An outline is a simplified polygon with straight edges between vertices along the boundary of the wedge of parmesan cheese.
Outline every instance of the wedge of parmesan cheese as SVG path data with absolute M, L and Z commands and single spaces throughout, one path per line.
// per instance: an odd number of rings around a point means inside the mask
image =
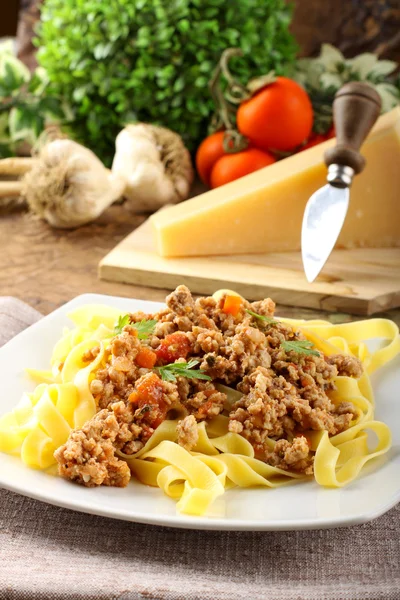
M 231 183 L 198 196 L 154 215 L 151 219 L 158 253 L 163 257 L 206 255 L 220 255 L 292 251 L 300 249 L 301 227 L 305 206 L 312 193 L 325 184 L 327 171 L 323 161 L 324 151 L 335 144 L 334 139 L 292 156 Z M 336 247 L 342 248 L 365 247 L 390 247 L 400 246 L 400 107 L 379 118 L 373 130 L 361 150 L 368 163 L 364 171 L 354 179 L 350 195 L 350 208 Z

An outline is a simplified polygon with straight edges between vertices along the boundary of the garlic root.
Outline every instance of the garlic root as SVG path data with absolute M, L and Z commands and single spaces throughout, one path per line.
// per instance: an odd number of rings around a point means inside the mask
M 33 159 L 29 157 L 12 157 L 0 160 L 0 175 L 11 175 L 9 176 L 18 175 L 23 175 L 32 168 Z
M 94 153 L 81 145 L 69 139 L 57 139 L 50 142 L 41 149 L 38 156 L 33 159 L 32 169 L 25 175 L 22 181 L 22 193 L 25 197 L 31 210 L 47 221 L 51 226 L 59 228 L 74 228 L 94 220 L 109 206 L 116 200 L 122 196 L 126 180 L 108 171 Z
M 112 166 L 112 173 L 126 179 L 124 194 L 134 210 L 141 212 L 154 211 L 169 203 L 176 203 L 188 197 L 194 173 L 189 152 L 184 145 L 179 135 L 166 128 L 148 124 L 127 125 L 118 135 L 116 139 L 116 152 Z
M 22 184 L 20 180 L 16 181 L 0 181 L 0 198 L 17 197 L 21 195 L 22 189 Z

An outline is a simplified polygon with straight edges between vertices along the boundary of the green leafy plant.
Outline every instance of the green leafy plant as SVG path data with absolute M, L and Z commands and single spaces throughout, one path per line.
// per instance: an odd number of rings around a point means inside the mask
M 319 56 L 315 58 L 309 58 L 299 59 L 296 64 L 295 79 L 304 86 L 310 96 L 314 111 L 314 132 L 319 133 L 326 133 L 332 124 L 332 105 L 335 94 L 341 86 L 350 81 L 365 81 L 372 85 L 380 95 L 382 100 L 382 112 L 387 112 L 400 102 L 400 87 L 392 82 L 390 77 L 397 67 L 397 63 L 389 60 L 379 60 L 375 54 L 369 53 L 361 54 L 351 59 L 346 59 L 338 49 L 329 44 L 323 44 Z
M 243 0 L 229 3 L 224 0 L 86 0 L 45 0 L 42 8 L 38 60 L 48 73 L 53 90 L 66 98 L 73 108 L 75 116 L 74 130 L 78 138 L 105 159 L 113 155 L 115 137 L 122 125 L 130 121 L 142 121 L 164 125 L 180 134 L 190 149 L 194 149 L 203 136 L 215 107 L 207 85 L 223 50 L 232 46 L 240 46 L 245 56 L 232 64 L 236 75 L 246 83 L 250 77 L 272 70 L 281 73 L 293 65 L 297 46 L 288 30 L 292 10 L 284 0 Z
M 32 75 L 23 63 L 14 56 L 13 46 L 11 42 L 2 42 L 0 46 L 0 158 L 12 156 L 22 144 L 26 143 L 32 146 L 47 124 L 58 122 L 66 117 L 66 110 L 57 98 L 46 94 L 48 81 L 44 68 L 38 68 Z

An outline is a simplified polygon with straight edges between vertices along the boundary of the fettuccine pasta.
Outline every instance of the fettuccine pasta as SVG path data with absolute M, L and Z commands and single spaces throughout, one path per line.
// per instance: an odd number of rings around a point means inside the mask
M 70 316 L 72 320 L 80 326 L 72 330 L 65 330 L 62 337 L 55 347 L 51 359 L 51 369 L 42 371 L 27 368 L 27 374 L 39 384 L 33 392 L 24 394 L 17 406 L 10 412 L 0 418 L 0 451 L 19 455 L 26 465 L 34 468 L 45 469 L 55 464 L 54 451 L 66 441 L 71 430 L 80 427 L 96 413 L 96 404 L 89 387 L 92 372 L 97 369 L 102 362 L 107 344 L 113 334 L 108 318 L 109 314 L 113 314 L 112 324 L 119 312 L 107 307 L 86 306 Z M 82 361 L 84 353 L 100 344 L 100 350 L 96 357 L 89 364 Z M 87 318 L 81 318 L 84 313 Z
M 184 514 L 204 515 L 215 499 L 231 488 L 261 486 L 272 488 L 312 477 L 310 469 L 282 468 L 274 453 L 279 436 L 267 436 L 262 440 L 266 459 L 261 459 L 258 445 L 237 426 L 229 424 L 243 393 L 220 381 L 216 386 L 207 383 L 193 396 L 201 408 L 190 407 L 191 398 L 181 406 L 182 414 L 168 416 L 167 408 L 159 418 L 161 407 L 157 406 L 159 421 L 140 421 L 155 410 L 153 399 L 144 404 L 140 396 L 140 386 L 132 379 L 126 401 L 119 409 L 134 403 L 135 425 L 128 425 L 128 433 L 141 427 L 136 440 L 115 446 L 114 469 L 126 463 L 134 477 L 144 484 L 157 487 L 177 502 L 177 509 Z M 123 313 L 110 307 L 90 305 L 79 308 L 70 315 L 75 328 L 66 329 L 53 351 L 48 370 L 26 370 L 37 386 L 33 392 L 24 394 L 14 410 L 0 418 L 0 451 L 18 455 L 27 466 L 38 469 L 47 469 L 55 465 L 57 455 L 76 431 L 85 431 L 85 424 L 93 422 L 104 428 L 102 417 L 118 415 L 116 409 L 104 408 L 101 403 L 107 389 L 100 378 L 110 374 L 118 381 L 118 366 L 127 378 L 126 355 L 118 355 L 122 342 L 138 335 L 132 328 L 124 329 Z M 302 335 L 299 353 L 314 348 L 314 354 L 330 358 L 339 354 L 359 359 L 364 369 L 360 378 L 337 374 L 329 392 L 329 400 L 334 408 L 350 403 L 353 416 L 350 425 L 332 436 L 327 429 L 312 429 L 304 431 L 309 447 L 308 465 L 312 464 L 312 472 L 317 483 L 329 487 L 341 487 L 353 481 L 367 462 L 387 452 L 392 441 L 389 426 L 374 419 L 374 399 L 369 375 L 400 353 L 400 340 L 398 327 L 387 319 L 374 319 L 336 325 L 320 320 L 311 321 L 279 319 L 281 323 Z M 170 366 L 165 367 L 165 353 L 176 346 L 164 348 L 162 336 L 159 348 L 153 352 L 148 333 L 139 334 L 140 342 L 136 340 L 135 369 L 143 369 L 134 376 L 140 381 L 156 374 L 167 382 L 177 381 L 166 372 Z M 181 443 L 182 417 L 189 413 L 196 417 L 183 423 L 194 425 L 190 431 L 194 441 L 190 447 Z M 225 399 L 217 414 L 200 413 L 207 405 L 203 400 L 217 396 Z M 387 344 L 371 353 L 365 341 L 371 338 L 385 338 Z M 278 323 L 249 309 L 247 313 L 265 321 L 268 328 Z M 93 471 L 86 471 L 79 482 L 92 485 Z M 231 292 L 225 290 L 214 299 L 221 307 Z M 163 383 L 165 389 L 174 398 L 176 383 Z M 368 431 L 374 432 L 377 441 L 373 447 L 369 446 Z M 296 439 L 294 434 L 287 437 L 287 447 Z M 295 372 L 297 363 L 288 363 Z M 155 360 L 160 360 L 161 367 L 154 366 Z M 191 374 L 181 375 L 188 378 L 190 388 Z M 273 456 L 276 464 L 267 464 Z M 120 328 L 114 329 L 119 318 Z M 183 358 L 172 366 L 182 364 Z

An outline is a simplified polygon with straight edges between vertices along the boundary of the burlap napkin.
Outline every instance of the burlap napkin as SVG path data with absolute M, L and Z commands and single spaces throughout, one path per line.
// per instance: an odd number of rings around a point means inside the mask
M 157 599 L 164 600 L 267 600 L 377 599 L 400 600 L 400 505 L 375 521 L 365 525 L 342 529 L 292 532 L 203 532 L 147 526 L 82 514 L 44 504 L 0 489 L 0 599 L 99 600 Z M 0 339 L 1 343 L 39 318 L 39 313 L 16 299 L 2 298 L 0 302 Z

